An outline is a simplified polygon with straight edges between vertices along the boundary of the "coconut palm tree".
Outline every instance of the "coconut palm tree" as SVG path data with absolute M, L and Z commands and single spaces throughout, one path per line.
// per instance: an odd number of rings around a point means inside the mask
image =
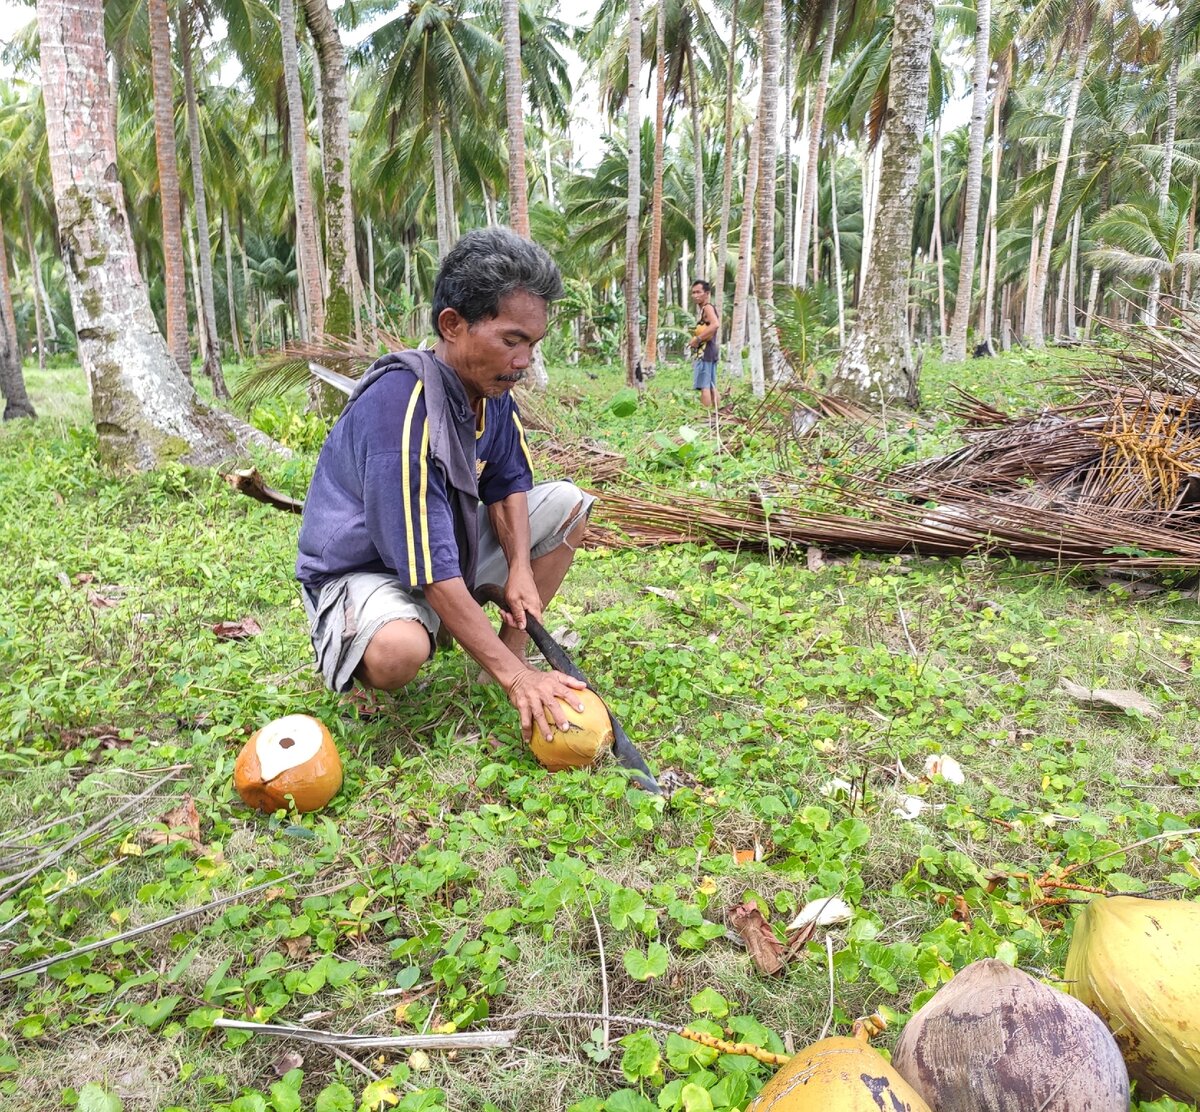
M 170 23 L 166 0 L 147 0 L 154 99 L 155 143 L 158 162 L 158 187 L 161 200 L 163 261 L 166 295 L 167 345 L 185 377 L 190 374 L 185 266 L 181 219 L 182 205 L 176 147 L 173 65 L 171 60 Z
M 189 158 L 191 168 L 194 210 L 197 230 L 200 296 L 197 307 L 197 324 L 202 340 L 204 374 L 211 380 L 215 397 L 224 399 L 230 397 L 221 368 L 217 331 L 207 204 L 204 181 L 204 158 L 200 135 L 200 123 L 192 56 L 192 40 L 198 29 L 193 26 L 194 17 L 199 14 L 199 8 L 181 10 L 177 29 L 185 96 Z
M 325 327 L 325 310 L 322 268 L 320 258 L 314 202 L 308 166 L 307 118 L 301 89 L 296 17 L 294 0 L 280 0 L 280 21 L 284 83 L 288 113 L 288 124 L 300 282 L 302 317 L 301 335 L 304 339 L 321 335 Z
M 359 308 L 361 280 L 358 272 L 350 174 L 351 166 L 349 100 L 346 77 L 346 53 L 326 0 L 302 0 L 306 22 L 314 41 L 321 90 L 322 154 L 324 183 L 323 204 L 325 219 L 325 254 L 330 292 L 326 303 L 325 331 L 334 337 L 360 333 Z
M 51 170 L 61 239 L 64 245 L 80 360 L 89 379 L 100 454 L 105 463 L 117 470 L 150 469 L 169 457 L 196 465 L 207 465 L 234 455 L 250 443 L 271 444 L 262 435 L 229 415 L 205 408 L 175 364 L 157 327 L 137 265 L 120 183 L 110 174 L 117 161 L 107 68 L 102 0 L 41 0 L 38 7 L 42 77 Z
M 833 392 L 855 399 L 916 403 L 919 367 L 913 356 L 908 323 L 908 291 L 916 182 L 928 105 L 934 16 L 933 0 L 897 0 L 894 10 L 887 113 L 882 132 L 881 168 L 874 244 L 857 317 L 828 384 Z
M 641 0 L 629 0 L 626 112 L 626 139 L 628 159 L 624 289 L 625 303 L 625 336 L 624 345 L 627 383 L 641 389 L 644 382 L 641 364 L 639 273 L 639 229 L 641 213 L 641 158 L 639 114 L 639 94 L 641 63 Z
M 776 183 L 778 141 L 777 109 L 779 97 L 779 79 L 782 0 L 764 0 L 759 114 L 762 132 L 760 142 L 760 178 L 757 196 L 757 218 L 758 234 L 755 258 L 755 295 L 761 332 L 764 372 L 773 381 L 781 376 L 784 364 L 775 323 L 774 290 Z
M 8 260 L 2 214 L 8 199 L 0 195 L 0 391 L 5 401 L 3 416 L 5 421 L 20 417 L 36 417 L 36 412 L 27 395 L 23 375 L 20 349 L 8 271 Z
M 1187 217 L 1169 198 L 1164 206 L 1156 192 L 1115 206 L 1099 218 L 1091 227 L 1090 234 L 1096 246 L 1085 252 L 1087 261 L 1101 270 L 1129 281 L 1144 279 L 1157 283 L 1161 291 L 1169 295 L 1177 292 L 1184 268 L 1200 265 L 1200 253 L 1188 247 Z
M 976 0 L 976 25 L 972 107 L 963 229 L 959 247 L 959 275 L 949 336 L 944 355 L 947 360 L 960 361 L 965 358 L 967 326 L 970 318 L 982 181 L 984 142 L 987 102 L 987 80 L 990 58 L 991 0 Z

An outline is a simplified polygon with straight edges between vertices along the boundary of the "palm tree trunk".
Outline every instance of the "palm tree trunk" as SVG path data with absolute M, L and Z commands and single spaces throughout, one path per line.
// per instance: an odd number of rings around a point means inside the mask
M 1033 316 L 1029 324 L 1030 341 L 1033 348 L 1045 347 L 1044 303 L 1049 274 L 1056 221 L 1067 170 L 1073 133 L 1089 50 L 1092 11 L 1089 7 L 1080 36 L 1064 122 L 1055 176 L 1048 204 L 1032 299 Z
M 993 100 L 992 156 L 990 190 L 987 223 L 989 230 L 989 262 L 981 330 L 985 342 L 991 347 L 998 265 L 998 231 L 997 226 L 999 177 L 1003 154 L 1001 109 L 1003 100 L 1003 91 L 998 89 Z
M 860 262 L 858 301 L 860 304 L 865 291 L 867 276 L 870 272 L 870 263 L 874 246 L 881 185 L 882 154 L 883 144 L 879 143 L 873 150 L 864 150 L 864 180 L 863 245 Z
M 501 9 L 504 58 L 504 78 L 508 164 L 509 224 L 520 236 L 529 237 L 528 195 L 523 108 L 523 92 L 521 72 L 521 39 L 518 0 L 502 0 Z
M 782 187 L 784 203 L 783 220 L 784 242 L 783 246 L 784 280 L 790 285 L 791 262 L 793 254 L 792 168 L 793 90 L 792 36 L 786 33 L 784 47 L 783 142 L 783 180 Z
M 345 51 L 326 0 L 303 0 L 306 22 L 315 43 L 320 80 L 324 203 L 326 226 L 326 260 L 329 282 L 324 328 L 332 336 L 361 335 L 359 293 L 361 282 L 357 265 L 351 183 L 349 115 Z
M 223 399 L 230 397 L 220 364 L 207 207 L 203 174 L 203 156 L 200 136 L 199 117 L 191 55 L 191 31 L 181 17 L 177 30 L 184 82 L 188 137 L 193 189 L 193 200 L 197 229 L 201 301 L 198 305 L 198 326 L 205 338 L 204 374 L 211 379 L 215 398 Z
M 759 312 L 765 373 L 774 381 L 783 376 L 784 366 L 775 323 L 774 288 L 776 181 L 778 141 L 778 119 L 780 43 L 782 15 L 782 0 L 765 0 L 763 18 L 762 69 L 759 111 L 762 118 L 761 163 L 757 203 L 758 234 L 755 273 L 755 294 Z
M 1030 233 L 1030 249 L 1026 287 L 1021 326 L 1021 334 L 1028 335 L 1031 327 L 1030 322 L 1034 314 L 1034 298 L 1036 293 L 1038 265 L 1040 254 L 1040 233 L 1043 215 L 1041 206 L 1036 204 L 1033 211 Z M 1043 166 L 1044 150 L 1040 144 L 1036 150 L 1034 172 L 1039 173 Z
M 102 0 L 41 0 L 38 6 L 41 74 L 53 191 L 76 331 L 79 357 L 92 389 L 92 404 L 101 460 L 114 471 L 147 470 L 170 458 L 191 466 L 212 466 L 244 451 L 250 443 L 272 447 L 272 442 L 237 419 L 204 406 L 178 368 L 159 331 L 137 263 L 119 177 L 111 172 L 118 162 L 111 121 Z
M 1071 242 L 1067 282 L 1066 305 L 1066 322 L 1065 333 L 1068 338 L 1075 339 L 1077 334 L 1077 302 L 1078 264 L 1081 218 L 1081 211 L 1077 210 L 1072 221 Z
M 302 305 L 305 321 L 304 340 L 322 335 L 325 330 L 325 310 L 315 211 L 307 162 L 307 121 L 300 83 L 296 17 L 294 0 L 280 0 L 280 13 L 284 80 L 288 110 L 289 138 L 296 224 L 297 254 L 301 279 Z
M 837 296 L 838 312 L 838 342 L 840 348 L 845 342 L 845 309 L 841 246 L 836 183 L 837 165 L 837 143 L 835 139 L 832 145 L 829 174 L 830 178 L 830 192 L 831 222 L 833 237 L 834 263 L 834 279 Z
M 883 131 L 880 161 L 876 245 L 855 324 L 830 379 L 831 391 L 856 400 L 917 402 L 919 365 L 913 358 L 907 316 L 911 248 L 919 162 L 927 109 L 934 14 L 933 0 L 897 0 L 895 8 L 888 115 Z
M 154 104 L 155 138 L 160 204 L 162 216 L 167 345 L 182 373 L 190 377 L 186 280 L 181 221 L 181 203 L 176 146 L 169 16 L 165 0 L 149 0 L 148 7 Z
M 687 52 L 690 109 L 692 126 L 694 188 L 693 192 L 695 236 L 695 268 L 698 276 L 704 277 L 707 269 L 704 217 L 704 146 L 702 133 L 698 84 L 694 49 L 689 45 Z
M 1179 52 L 1172 46 L 1172 57 L 1167 76 L 1168 108 L 1165 133 L 1163 141 L 1163 163 L 1158 186 L 1158 199 L 1160 216 L 1168 207 L 1178 116 L 1178 96 Z M 1143 321 L 1152 328 L 1157 324 L 1162 275 L 1156 272 L 1151 278 Z
M 810 110 L 811 88 L 807 83 L 804 89 L 804 96 L 801 113 L 800 147 L 799 162 L 797 167 L 793 216 L 792 253 L 788 263 L 789 284 L 796 285 L 799 280 L 799 273 L 805 264 L 800 252 L 802 236 L 801 223 L 805 210 L 804 198 L 808 179 L 808 162 L 810 141 L 811 115 Z
M 45 364 L 46 344 L 45 329 L 43 321 L 43 305 L 47 303 L 42 285 L 40 254 L 37 249 L 36 238 L 33 229 L 30 198 L 27 192 L 22 196 L 22 208 L 27 251 L 30 262 L 35 321 L 35 332 L 37 341 L 39 370 L 44 370 Z
M 434 112 L 430 125 L 434 166 L 436 223 L 439 259 L 444 258 L 450 249 L 449 205 L 443 145 L 441 112 L 439 107 Z
M 1191 201 L 1187 229 L 1187 250 L 1190 256 L 1196 249 L 1197 207 L 1200 202 L 1200 191 L 1197 179 L 1193 177 L 1191 188 Z M 1180 297 L 1182 309 L 1191 310 L 1193 297 L 1194 267 L 1190 261 L 1185 264 Z
M 817 183 L 818 155 L 822 138 L 824 113 L 827 96 L 839 11 L 839 0 L 832 0 L 827 21 L 820 68 L 810 126 L 807 171 L 808 178 L 804 193 L 804 206 L 800 221 L 801 236 L 798 254 L 801 262 L 797 278 L 799 287 L 804 288 L 807 280 L 805 271 L 809 246 L 810 229 L 817 200 Z
M 641 0 L 630 0 L 628 38 L 628 81 L 626 101 L 627 181 L 624 293 L 625 301 L 625 324 L 624 349 L 627 383 L 641 390 L 643 383 L 641 360 L 639 266 L 639 251 L 641 204 L 641 155 L 639 114 L 641 58 Z
M 715 309 L 719 320 L 723 321 L 723 301 L 726 279 L 728 244 L 734 163 L 734 142 L 733 113 L 739 0 L 733 0 L 732 7 L 726 90 L 723 159 L 722 206 L 717 252 L 717 268 L 715 278 Z
M 664 138 L 665 74 L 665 21 L 664 5 L 660 2 L 655 14 L 656 36 L 655 70 L 656 74 L 656 111 L 651 223 L 647 285 L 647 327 L 645 349 L 644 374 L 651 378 L 655 372 L 657 356 L 657 335 L 659 323 L 661 247 L 663 212 Z
M 374 238 L 372 216 L 368 213 L 365 218 L 367 238 L 368 279 L 367 294 L 367 306 L 371 332 L 371 340 L 372 344 L 376 343 L 378 338 L 378 326 L 376 296 L 375 268 Z
M 938 302 L 939 336 L 944 346 L 946 340 L 946 313 L 944 252 L 941 227 L 942 218 L 941 205 L 941 138 L 939 125 L 935 122 L 932 139 L 933 168 L 934 172 L 934 216 L 930 252 L 936 261 L 938 289 Z
M 36 418 L 37 414 L 27 394 L 23 375 L 22 362 L 8 271 L 8 262 L 2 218 L 0 213 L 0 393 L 5 401 L 3 416 L 5 421 L 20 417 Z
M 975 66 L 971 124 L 969 138 L 963 229 L 960 245 L 959 277 L 948 344 L 945 345 L 945 359 L 956 362 L 965 359 L 967 328 L 971 313 L 982 177 L 986 114 L 987 80 L 990 61 L 990 0 L 976 0 Z
M 737 261 L 730 337 L 731 359 L 730 364 L 739 376 L 742 372 L 742 350 L 745 344 L 747 307 L 752 251 L 754 218 L 760 162 L 759 156 L 761 141 L 761 116 L 756 116 L 749 145 L 740 219 L 739 244 Z
M 222 243 L 225 262 L 226 294 L 231 342 L 238 362 L 242 363 L 244 359 L 236 312 L 231 239 L 228 212 L 222 209 Z

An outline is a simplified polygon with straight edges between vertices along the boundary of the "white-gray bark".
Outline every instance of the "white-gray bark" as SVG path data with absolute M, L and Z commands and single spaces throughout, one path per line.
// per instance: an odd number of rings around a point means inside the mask
M 628 38 L 628 82 L 626 99 L 627 185 L 624 293 L 625 301 L 625 322 L 624 351 L 627 383 L 641 388 L 643 384 L 641 364 L 639 259 L 640 217 L 641 212 L 640 141 L 641 0 L 630 0 Z
M 990 0 L 976 0 L 976 21 L 974 83 L 968 150 L 967 176 L 964 201 L 964 219 L 960 250 L 959 277 L 948 342 L 945 347 L 945 359 L 959 362 L 965 358 L 967 330 L 971 312 L 981 192 L 986 115 L 987 79 L 990 60 Z
M 38 6 L 42 82 L 54 196 L 81 363 L 92 387 L 92 403 L 101 459 L 114 471 L 144 470 L 173 459 L 202 467 L 240 455 L 248 444 L 272 445 L 266 437 L 238 420 L 203 406 L 171 357 L 151 310 L 146 288 L 139 271 L 118 175 L 107 75 L 102 0 L 41 0 Z
M 809 143 L 807 161 L 807 180 L 804 192 L 803 209 L 800 218 L 800 240 L 797 252 L 800 264 L 796 283 L 803 289 L 807 283 L 806 271 L 811 229 L 817 200 L 818 161 L 823 129 L 823 118 L 828 89 L 833 51 L 836 37 L 839 8 L 839 0 L 833 0 L 829 10 L 818 80 L 809 130 Z
M 1049 274 L 1057 216 L 1070 157 L 1070 151 L 1080 95 L 1084 79 L 1090 43 L 1091 14 L 1086 17 L 1086 26 L 1080 36 L 1068 98 L 1054 180 L 1047 208 L 1032 297 L 1032 319 L 1026 323 L 1031 345 L 1036 348 L 1045 347 L 1044 303 Z
M 755 296 L 758 308 L 765 373 L 774 381 L 782 376 L 786 368 L 780 348 L 775 320 L 774 288 L 776 183 L 777 178 L 779 74 L 782 13 L 782 0 L 764 0 L 760 111 L 762 128 L 756 222 L 759 230 L 755 260 Z
M 1180 63 L 1178 49 L 1172 45 L 1172 57 L 1167 76 L 1168 108 L 1163 145 L 1163 162 L 1158 187 L 1159 214 L 1165 214 L 1170 203 L 1170 187 L 1173 168 L 1175 143 L 1178 119 L 1178 80 Z M 1159 303 L 1161 292 L 1161 273 L 1156 272 L 1151 278 L 1145 311 L 1144 320 L 1149 327 L 1157 326 Z
M 830 391 L 850 399 L 875 403 L 895 401 L 917 404 L 919 365 L 913 354 L 907 314 L 915 206 L 922 140 L 926 122 L 934 14 L 933 0 L 898 0 L 895 9 L 888 111 L 881 142 L 875 243 L 858 315 L 829 382 Z

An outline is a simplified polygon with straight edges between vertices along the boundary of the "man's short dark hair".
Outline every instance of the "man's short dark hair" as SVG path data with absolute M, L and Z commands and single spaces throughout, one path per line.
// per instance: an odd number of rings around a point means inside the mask
M 694 287 L 698 285 L 707 293 L 710 293 L 712 288 L 710 282 L 703 279 L 695 278 L 690 286 Z
M 504 227 L 489 227 L 471 231 L 462 236 L 443 260 L 436 279 L 432 310 L 434 332 L 441 336 L 438 320 L 443 309 L 453 308 L 470 326 L 481 320 L 496 318 L 503 297 L 518 291 L 524 291 L 549 303 L 561 296 L 563 291 L 560 272 L 548 253 L 541 247 Z

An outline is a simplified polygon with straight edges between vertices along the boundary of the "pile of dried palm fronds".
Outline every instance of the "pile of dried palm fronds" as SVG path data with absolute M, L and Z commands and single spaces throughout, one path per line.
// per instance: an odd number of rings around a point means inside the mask
M 737 500 L 652 491 L 606 492 L 594 515 L 599 543 L 641 546 L 692 541 L 733 548 L 786 551 L 807 546 L 936 555 L 994 553 L 1080 566 L 1184 568 L 1200 566 L 1200 345 L 1175 333 L 1136 336 L 1137 349 L 1116 353 L 1115 366 L 1080 376 L 1081 396 L 1075 403 L 1016 418 L 964 393 L 957 405 L 970 426 L 961 431 L 969 443 L 956 452 L 885 474 L 869 456 L 861 460 L 860 474 L 840 472 L 835 483 L 816 490 L 796 488 L 782 475 L 761 493 Z
M 566 478 L 594 485 L 603 485 L 614 479 L 625 469 L 626 457 L 593 440 L 570 441 L 563 439 L 542 439 L 529 443 L 535 464 L 534 473 L 539 479 Z

